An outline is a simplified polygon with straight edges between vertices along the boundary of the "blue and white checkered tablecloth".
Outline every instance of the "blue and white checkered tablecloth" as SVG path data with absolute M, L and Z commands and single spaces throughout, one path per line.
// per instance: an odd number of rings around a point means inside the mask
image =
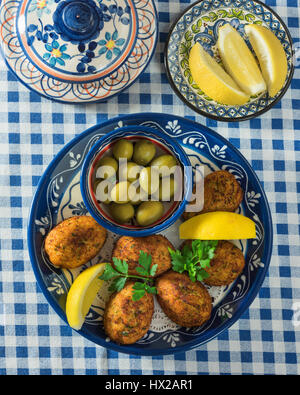
M 300 66 L 296 67 L 294 78 L 290 88 L 281 102 L 261 117 L 241 123 L 223 123 L 207 119 L 195 113 L 181 102 L 173 92 L 167 80 L 163 63 L 164 46 L 171 23 L 191 2 L 187 0 L 157 0 L 159 18 L 159 42 L 153 59 L 140 79 L 120 95 L 112 98 L 106 103 L 74 106 L 55 103 L 32 93 L 19 83 L 1 60 L 0 69 L 0 234 L 1 243 L 0 258 L 0 374 L 177 374 L 300 374 L 300 316 L 293 308 L 300 310 L 300 227 L 299 223 L 300 203 Z M 27 247 L 27 221 L 31 202 L 39 179 L 50 162 L 60 149 L 75 136 L 92 125 L 123 114 L 149 111 L 175 114 L 195 120 L 215 130 L 233 143 L 251 163 L 265 189 L 273 216 L 274 232 L 274 247 L 270 268 L 258 296 L 249 309 L 231 328 L 209 343 L 189 352 L 161 357 L 136 357 L 109 351 L 92 343 L 79 335 L 65 324 L 48 304 L 36 281 L 29 258 Z M 287 24 L 296 45 L 300 40 L 300 0 L 268 0 L 264 2 L 274 8 Z

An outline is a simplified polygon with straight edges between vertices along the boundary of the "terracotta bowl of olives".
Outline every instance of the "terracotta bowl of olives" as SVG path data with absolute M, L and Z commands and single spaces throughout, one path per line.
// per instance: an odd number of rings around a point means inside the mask
M 170 226 L 181 216 L 190 198 L 192 191 L 192 177 L 191 164 L 185 152 L 181 146 L 164 132 L 149 127 L 139 126 L 129 126 L 116 129 L 100 138 L 93 146 L 87 155 L 82 167 L 80 184 L 82 196 L 87 209 L 97 222 L 112 232 L 123 235 L 142 236 L 158 233 Z

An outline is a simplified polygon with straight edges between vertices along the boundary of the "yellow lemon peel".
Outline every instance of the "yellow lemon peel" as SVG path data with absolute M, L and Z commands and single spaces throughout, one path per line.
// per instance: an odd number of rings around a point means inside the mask
M 219 211 L 217 212 L 211 212 L 197 215 L 182 223 L 179 228 L 179 233 L 180 239 L 189 239 L 212 240 L 230 240 L 249 239 L 256 238 L 256 230 L 254 221 L 240 214 L 229 212 L 223 212 Z

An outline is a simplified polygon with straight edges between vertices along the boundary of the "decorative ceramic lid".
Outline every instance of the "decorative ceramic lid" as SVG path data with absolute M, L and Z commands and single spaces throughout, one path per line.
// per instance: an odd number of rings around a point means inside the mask
M 0 8 L 1 44 L 5 59 L 20 80 L 37 92 L 51 98 L 68 102 L 100 101 L 120 92 L 137 78 L 147 65 L 155 48 L 157 37 L 157 22 L 156 11 L 153 1 L 141 0 L 2 0 Z

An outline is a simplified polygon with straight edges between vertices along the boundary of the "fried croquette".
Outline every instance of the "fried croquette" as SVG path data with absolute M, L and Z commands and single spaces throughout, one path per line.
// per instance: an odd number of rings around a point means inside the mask
M 76 268 L 86 263 L 97 255 L 105 242 L 107 231 L 101 226 L 90 216 L 74 216 L 63 221 L 53 228 L 46 237 L 45 242 L 45 250 L 49 258 L 53 265 L 68 268 Z
M 204 178 L 204 202 L 203 209 L 199 212 L 185 212 L 183 215 L 184 219 L 188 219 L 196 215 L 209 212 L 219 211 L 223 211 L 234 212 L 238 208 L 241 203 L 243 199 L 243 191 L 240 185 L 235 178 L 234 175 L 224 170 L 219 170 L 221 171 L 216 171 L 209 174 Z M 195 185 L 193 191 L 195 194 Z M 191 205 L 194 203 L 192 201 Z
M 123 236 L 117 241 L 112 254 L 112 258 L 116 258 L 127 261 L 128 267 L 128 273 L 132 275 L 137 275 L 136 266 L 137 268 L 141 249 L 145 253 L 152 255 L 152 265 L 158 264 L 155 277 L 160 275 L 171 268 L 171 259 L 168 247 L 174 250 L 174 248 L 167 238 L 161 235 L 152 235 L 145 237 L 137 237 Z
M 134 281 L 129 281 L 121 291 L 113 294 L 110 299 L 105 309 L 104 318 L 104 329 L 109 338 L 114 341 L 121 344 L 132 344 L 136 342 L 146 334 L 150 326 L 154 310 L 154 302 L 152 294 L 146 293 L 139 301 L 133 301 L 132 297 Z
M 245 259 L 243 254 L 241 250 L 229 241 L 219 241 L 216 248 L 215 252 L 214 257 L 210 262 L 210 267 L 204 268 L 209 275 L 209 277 L 203 280 L 207 285 L 214 286 L 221 286 L 230 284 L 240 275 L 244 268 L 245 264 Z M 182 248 L 186 244 L 191 245 L 192 240 L 187 240 L 183 243 Z
M 192 282 L 188 275 L 175 272 L 171 270 L 156 279 L 157 299 L 163 311 L 169 318 L 180 326 L 187 327 L 201 326 L 210 318 L 212 309 L 212 300 L 205 286 L 198 281 Z
M 231 283 L 240 275 L 244 268 L 245 264 L 245 259 L 243 254 L 240 249 L 230 242 L 226 241 L 219 241 L 215 253 L 214 258 L 211 260 L 209 268 L 205 269 L 210 276 L 203 281 L 208 285 L 215 286 L 228 285 Z

